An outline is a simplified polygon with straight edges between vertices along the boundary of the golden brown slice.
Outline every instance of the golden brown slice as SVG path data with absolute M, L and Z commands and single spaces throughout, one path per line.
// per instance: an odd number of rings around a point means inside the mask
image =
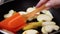
M 33 23 L 28 23 L 23 29 L 23 30 L 27 30 L 39 27 L 41 26 L 41 22 L 31 22 Z

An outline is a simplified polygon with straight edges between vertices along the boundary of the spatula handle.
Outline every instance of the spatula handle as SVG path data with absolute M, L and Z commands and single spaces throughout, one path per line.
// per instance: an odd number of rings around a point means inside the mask
M 40 6 L 42 7 L 36 8 L 37 9 L 25 15 L 26 17 L 26 19 L 28 19 L 32 17 L 34 17 L 34 15 L 38 12 L 42 12 L 40 11 L 46 8 L 45 5 Z
M 50 0 L 47 0 L 46 2 L 42 4 L 39 8 L 35 8 L 37 9 L 25 15 L 26 16 L 26 20 L 32 17 L 34 17 L 34 15 L 38 12 L 42 12 L 40 11 L 46 8 L 45 3 L 46 3 Z

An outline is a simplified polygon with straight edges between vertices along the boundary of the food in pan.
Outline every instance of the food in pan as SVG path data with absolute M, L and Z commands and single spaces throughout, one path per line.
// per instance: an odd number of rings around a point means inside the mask
M 15 12 L 14 10 L 10 10 L 9 13 L 4 15 L 4 18 L 8 18 L 12 16 Z M 27 14 L 25 11 L 20 11 L 18 12 L 20 15 Z
M 15 12 L 14 10 L 10 10 L 9 13 L 4 15 L 4 18 L 8 18 L 12 16 Z
M 30 29 L 31 30 L 27 30 L 22 33 L 23 34 L 38 34 L 40 33 L 36 30 Z
M 36 33 L 36 30 L 31 30 L 31 29 L 35 29 L 39 27 L 43 27 L 41 28 L 41 31 L 43 34 L 48 34 L 49 32 L 52 32 L 53 30 L 59 30 L 59 26 L 58 25 L 56 25 L 56 23 L 54 21 L 52 21 L 53 17 L 51 13 L 49 12 L 49 10 L 42 10 L 42 14 L 41 13 L 37 13 L 34 15 L 35 16 L 27 20 L 30 20 L 30 21 L 34 19 L 37 19 L 38 22 L 29 22 L 29 23 L 25 23 L 25 22 L 23 22 L 24 21 L 24 19 L 22 19 L 23 17 L 20 16 L 20 15 L 24 15 L 31 12 L 32 11 L 36 9 L 35 7 L 31 7 L 26 10 L 26 11 L 19 11 L 19 12 L 15 13 L 15 11 L 13 11 L 13 10 L 9 11 L 9 13 L 4 15 L 4 18 L 9 18 L 9 17 L 12 17 L 11 19 L 8 19 L 5 21 L 5 23 L 9 21 L 10 24 L 9 27 L 12 27 L 13 29 L 12 29 L 13 31 L 17 31 L 17 26 L 19 26 L 18 30 L 20 28 L 21 25 L 22 30 L 26 30 L 22 34 L 38 34 Z M 22 19 L 22 21 L 19 21 L 19 19 Z M 33 31 L 34 33 L 29 33 Z M 12 15 L 15 15 L 15 16 L 12 16 Z M 16 24 L 19 24 L 19 25 L 16 25 Z M 2 22 L 4 22 L 3 20 Z M 16 28 L 14 28 L 15 26 Z M 14 21 L 15 18 L 15 21 Z M 6 25 L 4 26 L 5 27 Z M 13 30 L 16 29 L 16 30 Z M 14 17 L 16 17 L 14 18 Z M 16 21 L 16 23 L 15 22 Z M 11 22 L 13 22 L 11 23 Z M 22 22 L 20 23 L 20 22 Z M 23 27 L 23 26 L 25 26 Z M 18 17 L 17 16 L 18 16 Z M 20 16 L 20 17 L 19 17 Z M 21 18 L 20 18 L 21 17 Z M 13 18 L 13 19 L 12 18 Z
M 24 11 L 20 11 L 17 13 L 20 13 L 21 15 L 28 14 Z
M 48 33 L 53 31 L 54 30 L 59 30 L 59 26 L 55 25 L 45 25 L 47 26 L 43 26 L 41 30 L 43 34 L 48 34 Z
M 51 21 L 53 19 L 51 17 L 45 14 L 39 14 L 41 15 L 37 16 L 37 19 L 39 22 L 44 21 Z
M 44 22 L 43 21 L 42 26 L 51 25 L 55 25 L 56 23 L 52 21 L 46 21 L 48 22 Z
M 42 26 L 41 31 L 43 34 L 48 34 L 48 33 L 53 31 L 54 30 L 59 30 L 59 26 L 57 25 L 56 24 L 53 20 L 52 22 L 53 17 L 51 13 L 50 14 L 49 10 L 42 10 L 42 13 L 44 14 L 39 14 L 36 18 L 38 22 L 42 22 L 40 23 L 41 25 L 39 26 L 38 27 L 41 27 Z M 29 30 L 35 28 L 31 25 L 35 25 L 31 23 L 29 24 L 27 24 L 24 28 L 23 30 Z M 35 27 L 37 28 L 37 26 Z M 44 13 L 44 11 L 45 11 L 45 12 Z M 35 14 L 35 16 L 36 16 L 36 15 Z M 31 29 L 31 27 L 32 27 L 32 28 Z
M 30 22 L 32 23 L 28 23 L 23 29 L 23 30 L 27 30 L 39 27 L 41 26 L 41 22 Z
M 53 17 L 50 11 L 48 10 L 42 10 L 41 12 L 47 15 L 49 15 L 53 20 Z

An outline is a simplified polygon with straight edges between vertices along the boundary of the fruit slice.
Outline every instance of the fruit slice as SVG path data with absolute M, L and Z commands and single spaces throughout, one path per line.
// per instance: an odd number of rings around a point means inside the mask
M 52 19 L 53 17 L 53 16 L 50 12 L 49 10 L 42 10 L 43 13 L 50 16 Z
M 19 11 L 18 13 L 22 15 L 27 14 L 25 11 Z
M 12 16 L 15 12 L 14 10 L 10 10 L 9 13 L 4 15 L 4 18 L 8 18 Z
M 44 14 L 40 14 L 37 18 L 37 19 L 39 22 L 44 21 L 51 21 L 53 19 L 49 16 Z
M 40 33 L 36 30 L 30 29 L 31 30 L 27 30 L 22 33 L 23 34 L 38 34 Z
M 54 22 L 46 21 L 48 22 L 44 22 L 43 21 L 42 26 L 51 25 L 56 25 L 56 23 Z

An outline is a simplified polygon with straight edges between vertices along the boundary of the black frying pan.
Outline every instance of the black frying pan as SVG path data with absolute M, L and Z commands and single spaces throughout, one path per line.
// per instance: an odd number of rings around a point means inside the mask
M 35 4 L 37 4 L 39 0 L 17 0 L 7 3 L 4 4 L 0 6 L 0 20 L 1 22 L 4 18 L 3 17 L 4 14 L 8 13 L 8 11 L 12 9 L 16 11 L 20 11 L 21 10 L 25 11 L 28 7 L 32 7 L 37 5 Z M 50 8 L 50 11 L 54 17 L 53 22 L 54 20 L 57 24 L 58 25 L 60 26 L 60 9 L 59 8 L 57 9 L 52 8 L 51 10 Z M 17 34 L 21 34 L 23 30 L 21 30 L 17 32 Z M 56 32 L 55 34 L 57 34 Z M 38 28 L 38 30 L 39 30 L 39 29 Z

